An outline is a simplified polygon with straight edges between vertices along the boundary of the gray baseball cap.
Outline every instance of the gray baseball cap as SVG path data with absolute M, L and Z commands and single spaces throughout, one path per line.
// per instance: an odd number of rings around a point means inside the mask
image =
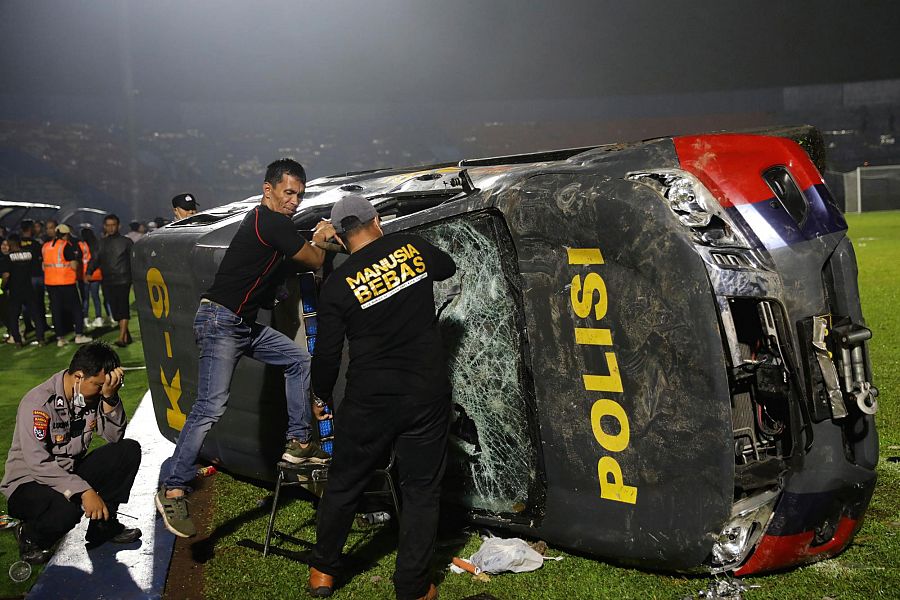
M 365 198 L 358 195 L 352 194 L 343 197 L 333 205 L 331 213 L 331 222 L 336 232 L 340 234 L 344 232 L 342 221 L 349 217 L 356 217 L 361 223 L 365 223 L 375 218 L 377 212 L 371 203 Z

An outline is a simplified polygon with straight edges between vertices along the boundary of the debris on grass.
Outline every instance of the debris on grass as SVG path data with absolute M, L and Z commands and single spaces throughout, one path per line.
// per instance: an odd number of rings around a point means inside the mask
M 814 563 L 807 568 L 827 574 L 831 577 L 836 577 L 847 576 L 851 574 L 852 570 L 838 559 L 830 559 Z
M 532 571 L 539 569 L 543 564 L 544 560 L 542 555 L 536 551 L 523 540 L 519 538 L 511 538 L 507 539 L 496 537 L 492 537 L 483 541 L 482 545 L 476 553 L 472 555 L 471 562 L 482 571 L 495 574 L 511 571 L 517 573 Z
M 759 588 L 759 585 L 749 585 L 737 578 L 725 577 L 727 578 L 717 578 L 709 581 L 707 587 L 698 592 L 696 598 L 704 600 L 716 600 L 720 599 L 735 600 L 744 600 L 744 592 L 749 590 Z M 693 600 L 696 596 L 689 596 L 683 600 Z
M 479 570 L 477 567 L 468 560 L 458 557 L 453 557 L 452 562 L 450 566 L 451 572 L 458 574 L 465 572 L 470 573 L 474 575 L 478 574 Z

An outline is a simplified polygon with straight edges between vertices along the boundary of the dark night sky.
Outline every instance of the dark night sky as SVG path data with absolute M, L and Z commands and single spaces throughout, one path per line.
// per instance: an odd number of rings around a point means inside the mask
M 14 95 L 23 102 L 45 95 L 121 97 L 129 87 L 141 98 L 204 101 L 235 100 L 324 103 L 336 100 L 485 100 L 592 97 L 611 95 L 706 91 L 895 78 L 900 77 L 900 10 L 894 2 L 782 1 L 600 1 L 550 2 L 496 1 L 424 2 L 420 0 L 283 2 L 173 1 L 32 0 L 0 2 L 0 93 Z

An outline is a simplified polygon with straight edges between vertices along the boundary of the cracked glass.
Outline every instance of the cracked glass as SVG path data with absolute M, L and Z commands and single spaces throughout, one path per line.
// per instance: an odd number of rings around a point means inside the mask
M 522 355 L 524 321 L 519 304 L 518 275 L 511 242 L 500 218 L 487 212 L 455 218 L 425 227 L 416 232 L 452 255 L 457 265 L 457 272 L 452 278 L 435 284 L 435 298 L 453 387 L 454 419 L 451 430 L 448 475 L 444 488 L 446 494 L 468 507 L 503 513 L 522 512 L 528 504 L 529 490 L 535 479 L 535 447 L 530 434 L 528 388 Z

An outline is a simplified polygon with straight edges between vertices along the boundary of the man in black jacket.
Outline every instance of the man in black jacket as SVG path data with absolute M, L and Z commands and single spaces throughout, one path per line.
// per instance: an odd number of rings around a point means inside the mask
M 119 323 L 119 338 L 113 343 L 122 348 L 133 341 L 128 328 L 130 309 L 129 297 L 131 282 L 131 274 L 130 259 L 133 242 L 119 233 L 120 220 L 115 214 L 108 214 L 104 219 L 104 236 L 101 240 L 97 254 L 92 258 L 87 268 L 87 274 L 91 275 L 95 269 L 101 269 L 103 277 L 101 286 L 105 300 L 110 307 L 113 319 Z
M 340 569 L 340 554 L 350 529 L 359 500 L 376 465 L 394 445 L 398 464 L 403 507 L 394 582 L 397 598 L 432 600 L 438 596 L 429 574 L 437 527 L 441 482 L 445 468 L 451 404 L 451 391 L 434 305 L 433 282 L 449 278 L 457 271 L 453 258 L 418 235 L 400 232 L 384 237 L 375 208 L 363 197 L 352 195 L 338 200 L 331 212 L 332 226 L 352 255 L 331 274 L 322 287 L 319 301 L 317 342 L 312 363 L 313 392 L 324 402 L 330 402 L 340 363 L 344 336 L 349 340 L 349 363 L 345 398 L 336 414 L 341 439 L 336 443 L 326 489 L 318 509 L 317 538 L 310 564 L 309 591 L 315 596 L 330 596 Z M 321 418 L 322 404 L 317 402 L 316 417 Z

